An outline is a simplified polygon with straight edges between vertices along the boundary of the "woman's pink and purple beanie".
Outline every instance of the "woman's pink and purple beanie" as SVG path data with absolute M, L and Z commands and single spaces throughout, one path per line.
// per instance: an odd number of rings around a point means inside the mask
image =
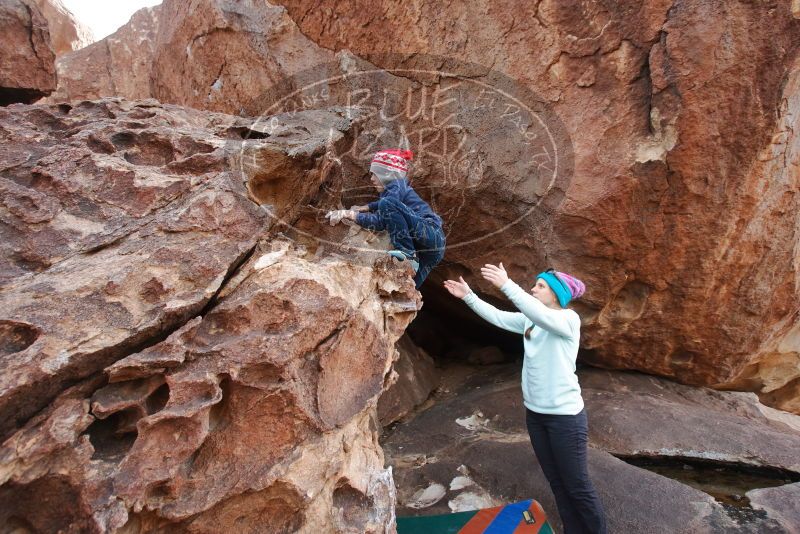
M 578 279 L 568 274 L 549 269 L 537 275 L 537 279 L 542 278 L 549 286 L 553 291 L 562 307 L 566 307 L 571 300 L 576 299 L 583 295 L 585 291 L 585 284 Z

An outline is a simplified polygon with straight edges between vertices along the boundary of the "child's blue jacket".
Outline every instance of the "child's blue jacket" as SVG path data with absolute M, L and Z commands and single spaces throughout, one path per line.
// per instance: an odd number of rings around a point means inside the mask
M 368 204 L 371 213 L 361 213 L 357 214 L 356 221 L 360 226 L 372 230 L 385 230 L 385 226 L 379 214 L 377 213 L 379 200 L 383 199 L 392 198 L 401 202 L 410 208 L 419 216 L 431 220 L 441 227 L 442 219 L 430 207 L 415 191 L 405 179 L 399 179 L 389 182 L 379 196 L 379 199 Z

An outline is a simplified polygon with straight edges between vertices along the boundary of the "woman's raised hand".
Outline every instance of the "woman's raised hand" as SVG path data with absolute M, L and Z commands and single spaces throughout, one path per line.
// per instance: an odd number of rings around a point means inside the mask
M 450 280 L 446 280 L 444 283 L 445 288 L 447 289 L 450 294 L 458 298 L 463 298 L 471 291 L 468 285 L 460 275 L 459 281 Z
M 509 279 L 501 261 L 499 266 L 488 264 L 481 268 L 481 275 L 496 287 L 499 288 L 503 286 Z

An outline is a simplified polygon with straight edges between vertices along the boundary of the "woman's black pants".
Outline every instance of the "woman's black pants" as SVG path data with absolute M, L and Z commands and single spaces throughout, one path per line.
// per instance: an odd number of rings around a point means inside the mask
M 588 423 L 585 409 L 576 415 L 562 415 L 542 414 L 526 409 L 526 424 L 535 454 L 553 492 L 564 528 L 565 534 L 577 534 L 588 533 L 606 534 L 605 516 L 601 502 L 589 478 L 587 464 Z

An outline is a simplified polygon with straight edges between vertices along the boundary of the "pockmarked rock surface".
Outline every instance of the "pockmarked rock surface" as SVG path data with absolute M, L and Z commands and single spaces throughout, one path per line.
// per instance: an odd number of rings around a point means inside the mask
M 374 407 L 393 359 L 394 344 L 419 306 L 411 280 L 400 270 L 357 266 L 338 260 L 311 262 L 287 240 L 261 245 L 207 315 L 194 318 L 162 342 L 115 362 L 105 370 L 106 379 L 88 380 L 66 392 L 4 444 L 0 456 L 4 467 L 0 519 L 7 522 L 12 518 L 41 532 L 78 527 L 85 532 L 205 532 L 231 529 L 250 532 L 387 532 L 393 522 L 394 488 L 391 472 L 384 469 Z M 53 494 L 54 508 L 75 510 L 75 514 L 49 514 L 33 504 L 30 494 Z
M 48 27 L 50 33 L 53 51 L 57 58 L 65 54 L 85 47 L 94 42 L 94 36 L 89 28 L 77 20 L 73 13 L 59 0 L 34 0 L 47 21 Z
M 478 196 L 484 207 L 465 211 L 470 220 L 449 221 L 447 263 L 433 273 L 430 284 L 464 273 L 478 290 L 497 295 L 477 274 L 482 263 L 502 261 L 516 281 L 527 284 L 538 269 L 553 266 L 581 277 L 589 288 L 582 304 L 575 304 L 584 319 L 583 343 L 593 364 L 671 376 L 683 382 L 757 391 L 764 402 L 796 412 L 800 375 L 798 241 L 798 100 L 798 47 L 800 28 L 789 0 L 772 4 L 651 1 L 597 5 L 579 0 L 534 2 L 523 6 L 513 2 L 425 2 L 377 7 L 367 1 L 345 6 L 332 1 L 282 0 L 292 17 L 313 41 L 330 51 L 348 50 L 386 70 L 405 69 L 403 74 L 440 88 L 449 87 L 454 72 L 471 81 L 485 81 L 491 72 L 501 72 L 529 88 L 565 125 L 574 153 L 574 173 L 563 189 L 536 193 L 545 200 L 521 224 L 509 225 L 524 197 L 512 186 L 524 179 L 513 165 L 487 169 L 467 196 Z M 514 130 L 511 121 L 506 129 L 482 134 L 483 143 Z M 489 236 L 477 246 L 455 247 L 480 235 Z M 488 231 L 487 219 L 508 230 L 496 235 Z M 450 77 L 431 81 L 429 71 L 450 72 Z M 430 157 L 424 146 L 413 146 L 422 161 Z
M 3 133 L 2 164 L 2 279 L 3 372 L 0 378 L 0 408 L 3 436 L 44 406 L 68 385 L 97 372 L 137 346 L 171 331 L 199 313 L 220 287 L 229 270 L 253 248 L 260 232 L 267 228 L 268 216 L 248 198 L 245 184 L 233 173 L 227 172 L 226 135 L 236 118 L 163 107 L 155 101 L 134 103 L 108 100 L 71 105 L 14 107 L 0 110 Z
M 790 500 L 794 484 L 752 491 L 751 516 L 745 520 L 702 490 L 632 465 L 616 457 L 671 457 L 675 459 L 702 459 L 748 465 L 770 466 L 800 476 L 795 452 L 800 444 L 800 430 L 765 415 L 755 395 L 717 391 L 676 384 L 661 379 L 635 374 L 585 369 L 579 372 L 590 426 L 589 470 L 607 513 L 609 531 L 644 532 L 788 532 L 798 508 Z M 537 463 L 525 428 L 517 366 L 499 366 L 491 372 L 444 370 L 444 389 L 435 396 L 431 406 L 406 423 L 393 428 L 382 440 L 388 461 L 394 469 L 398 494 L 398 515 L 445 513 L 457 509 L 462 502 L 508 503 L 533 497 L 541 502 L 555 525 L 560 523 L 550 489 Z M 448 489 L 439 500 L 423 508 L 415 506 L 423 490 L 436 483 Z M 772 491 L 782 498 L 769 500 Z
M 342 257 L 341 241 L 358 243 L 375 238 L 351 227 L 320 227 L 330 196 L 319 191 L 329 178 L 327 153 L 346 140 L 352 122 L 342 110 L 318 110 L 274 118 L 272 133 L 256 135 L 254 120 L 143 101 L 107 99 L 72 104 L 16 106 L 0 110 L 3 140 L 0 152 L 0 217 L 3 249 L 0 288 L 0 409 L 4 442 L 0 448 L 0 525 L 11 530 L 97 532 L 202 532 L 232 530 L 262 533 L 265 523 L 276 531 L 388 532 L 393 526 L 394 485 L 378 444 L 377 397 L 388 384 L 396 343 L 422 303 L 408 271 L 374 255 Z M 319 226 L 313 234 L 339 233 L 335 246 L 308 247 L 278 235 L 298 220 Z
M 48 22 L 34 0 L 3 0 L 0 4 L 0 58 L 0 107 L 16 102 L 31 103 L 52 92 L 56 87 L 55 57 L 48 28 Z

